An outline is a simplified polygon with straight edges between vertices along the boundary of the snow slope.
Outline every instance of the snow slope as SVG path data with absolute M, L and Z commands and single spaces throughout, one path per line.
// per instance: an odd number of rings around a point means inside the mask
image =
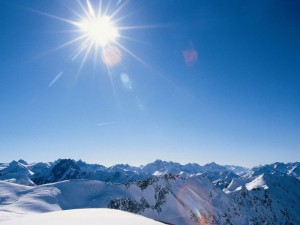
M 178 225 L 217 224 L 231 224 L 235 225 L 246 224 L 300 224 L 300 194 L 299 163 L 290 163 L 286 164 L 278 163 L 253 168 L 246 175 L 238 175 L 232 172 L 234 168 L 225 170 L 224 167 L 212 163 L 205 166 L 205 170 L 197 164 L 188 164 L 184 166 L 176 163 L 162 161 L 158 160 L 146 167 L 132 167 L 128 165 L 118 165 L 108 168 L 94 164 L 90 165 L 82 162 L 66 159 L 50 163 L 28 164 L 23 161 L 0 164 L 1 169 L 0 174 L 4 181 L 0 181 L 0 222 L 26 215 L 74 209 L 91 208 L 109 208 L 122 210 L 141 215 L 160 221 Z M 15 175 L 17 180 L 22 182 L 26 177 L 32 179 L 32 173 L 36 175 L 41 183 L 46 182 L 45 184 L 29 186 L 26 179 L 25 185 L 15 184 L 8 176 Z M 139 179 L 127 182 L 132 174 L 137 177 L 141 175 Z M 161 175 L 155 176 L 148 174 L 144 179 L 145 171 L 156 173 Z M 95 175 L 104 176 L 95 180 Z M 100 181 L 104 177 L 110 182 Z M 170 174 L 171 170 L 175 174 Z
M 188 181 L 165 176 L 161 178 L 155 178 L 125 185 L 121 185 L 91 180 L 74 180 L 36 186 L 30 187 L 4 182 L 0 182 L 0 199 L 3 199 L 0 209 L 0 220 L 5 220 L 17 217 L 21 215 L 72 209 L 85 208 L 111 208 L 118 209 L 144 215 L 151 218 L 176 224 L 193 224 L 192 217 L 196 217 L 195 207 L 201 203 L 206 205 L 209 210 L 216 206 L 210 206 L 208 200 L 214 196 L 218 196 L 217 206 L 219 204 L 219 200 L 226 199 L 226 195 L 220 191 L 214 191 L 211 183 L 205 178 L 193 178 Z M 209 213 L 206 208 L 202 208 L 202 213 L 208 215 Z M 193 198 L 197 199 L 198 204 L 194 201 L 188 201 Z
M 17 219 L 3 222 L 0 222 L 1 225 L 42 225 L 40 224 L 47 225 L 61 224 L 68 225 L 121 225 L 162 225 L 162 223 L 137 215 L 131 213 L 125 212 L 119 210 L 107 209 L 77 209 L 75 210 L 68 210 L 48 213 L 32 215 L 26 216 L 22 218 Z

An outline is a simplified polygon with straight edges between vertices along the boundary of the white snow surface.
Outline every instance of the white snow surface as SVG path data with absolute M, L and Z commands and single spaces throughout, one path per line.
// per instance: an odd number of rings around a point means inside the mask
M 153 220 L 142 216 L 118 210 L 110 209 L 77 209 L 73 210 L 67 210 L 47 213 L 30 215 L 20 218 L 3 222 L 0 222 L 1 225 L 42 225 L 40 224 L 47 225 L 61 224 L 68 225 L 121 225 L 162 225 L 162 223 Z
M 197 213 L 200 208 L 203 215 L 208 216 L 211 212 L 216 212 L 215 207 L 220 205 L 222 202 L 228 205 L 228 200 L 225 194 L 218 190 L 213 190 L 213 187 L 206 178 L 194 178 L 187 181 L 179 179 L 175 180 L 156 179 L 150 184 L 143 190 L 135 184 L 127 185 L 118 185 L 99 181 L 87 180 L 74 180 L 30 187 L 6 182 L 0 182 L 0 221 L 10 220 L 24 215 L 44 213 L 48 212 L 84 208 L 106 208 L 112 199 L 128 198 L 140 203 L 142 198 L 145 198 L 148 203 L 152 206 L 147 208 L 141 213 L 145 216 L 156 220 L 168 222 L 175 224 L 194 224 L 191 220 L 191 213 Z M 157 211 L 152 208 L 159 203 L 161 202 L 160 211 Z M 210 205 L 211 201 L 215 201 L 214 205 Z M 159 196 L 165 194 L 165 198 Z M 122 211 L 127 209 L 121 207 Z
M 265 180 L 264 179 L 264 174 L 262 174 L 260 175 L 252 181 L 248 183 L 245 185 L 248 190 L 253 190 L 251 189 L 259 188 L 268 189 L 268 185 L 267 187 Z
M 97 165 L 90 165 L 80 161 L 66 160 L 48 163 L 29 164 L 22 160 L 9 163 L 0 163 L 0 220 L 0 224 L 26 224 L 35 225 L 35 223 L 25 222 L 8 223 L 11 221 L 20 221 L 45 215 L 54 211 L 63 216 L 61 211 L 79 209 L 113 208 L 136 213 L 160 221 L 178 225 L 215 224 L 226 224 L 230 223 L 235 225 L 246 224 L 300 224 L 300 168 L 299 163 L 276 163 L 254 168 L 247 174 L 240 176 L 234 176 L 231 171 L 236 169 L 230 165 L 230 171 L 222 171 L 225 168 L 214 163 L 208 164 L 202 167 L 196 164 L 181 165 L 177 163 L 161 161 L 156 161 L 143 167 L 131 167 L 127 165 L 118 165 L 108 168 Z M 50 224 L 59 224 L 68 219 L 63 219 L 59 222 L 55 221 Z M 35 183 L 32 183 L 32 173 L 36 174 Z M 160 176 L 148 176 L 154 173 Z M 91 225 L 92 223 L 83 222 L 83 224 Z M 134 179 L 130 177 L 138 175 Z M 46 224 L 44 221 L 38 224 Z M 127 224 L 122 222 L 117 224 Z

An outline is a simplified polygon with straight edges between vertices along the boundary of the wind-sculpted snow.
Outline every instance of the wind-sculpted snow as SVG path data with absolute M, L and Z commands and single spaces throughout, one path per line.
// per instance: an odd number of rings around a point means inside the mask
M 250 170 L 245 169 L 244 173 L 235 174 L 233 166 L 220 166 L 214 163 L 201 166 L 194 164 L 181 165 L 177 163 L 156 161 L 148 166 L 134 167 L 127 165 L 118 165 L 108 168 L 96 164 L 90 165 L 80 161 L 66 159 L 48 163 L 29 164 L 23 161 L 1 164 L 1 173 L 4 181 L 0 182 L 0 222 L 24 215 L 83 208 L 108 208 L 117 209 L 145 216 L 160 221 L 178 225 L 213 224 L 295 224 L 300 224 L 300 196 L 299 163 L 280 164 L 278 163 L 257 167 Z M 37 182 L 24 185 L 14 184 L 11 178 L 5 179 L 13 174 L 17 175 L 15 181 L 27 179 Z M 155 172 L 161 176 L 153 176 Z M 242 168 L 237 168 L 237 169 L 240 173 Z

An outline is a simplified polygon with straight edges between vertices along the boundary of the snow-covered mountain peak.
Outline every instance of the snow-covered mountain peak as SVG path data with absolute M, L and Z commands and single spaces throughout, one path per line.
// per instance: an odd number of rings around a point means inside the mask
M 296 177 L 300 177 L 300 169 L 296 169 L 299 167 L 299 162 L 291 163 L 286 163 L 276 162 L 276 163 L 260 166 L 252 168 L 248 175 L 254 177 L 264 173 L 265 174 L 279 174 L 277 175 L 284 174 L 282 175 L 286 174 L 291 175 Z
M 248 183 L 245 184 L 247 185 L 245 185 L 248 190 L 250 190 L 258 188 L 268 189 L 269 187 L 267 185 L 265 180 L 264 179 L 264 174 L 261 174 L 252 181 Z
M 95 164 L 88 164 L 82 161 L 77 161 L 70 159 L 61 159 L 50 163 L 34 163 L 26 165 L 21 162 L 0 163 L 0 220 L 15 217 L 22 214 L 45 212 L 81 208 L 113 208 L 131 212 L 176 225 L 223 224 L 300 224 L 299 212 L 300 206 L 300 185 L 298 177 L 299 171 L 299 163 L 276 163 L 251 169 L 248 174 L 242 176 L 233 172 L 238 167 L 232 166 L 222 166 L 212 163 L 201 166 L 197 164 L 191 164 L 182 165 L 177 163 L 158 160 L 143 167 L 135 167 L 125 164 L 119 164 L 109 168 Z M 18 185 L 13 183 L 25 184 Z
M 20 160 L 19 158 L 18 163 L 20 163 L 24 165 L 28 165 L 28 164 L 25 160 L 21 159 Z
M 6 172 L 17 173 L 27 173 L 27 170 L 26 166 L 21 163 L 14 160 L 7 165 L 9 166 L 4 169 Z
M 222 172 L 227 170 L 228 169 L 224 166 L 219 165 L 214 162 L 213 162 L 206 164 L 203 166 L 206 172 L 207 171 L 218 172 Z

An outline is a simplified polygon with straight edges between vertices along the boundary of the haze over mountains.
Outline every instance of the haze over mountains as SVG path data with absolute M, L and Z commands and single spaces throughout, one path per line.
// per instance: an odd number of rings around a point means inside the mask
M 277 163 L 256 167 L 249 169 L 237 166 L 223 166 L 213 163 L 202 166 L 192 163 L 184 165 L 177 163 L 157 160 L 144 166 L 137 167 L 121 164 L 110 167 L 94 164 L 88 164 L 80 160 L 60 159 L 54 162 L 44 163 L 28 163 L 23 160 L 15 161 L 8 163 L 0 163 L 0 221 L 2 221 L 29 214 L 83 208 L 107 208 L 118 209 L 142 215 L 160 221 L 173 224 L 300 224 L 300 163 Z

